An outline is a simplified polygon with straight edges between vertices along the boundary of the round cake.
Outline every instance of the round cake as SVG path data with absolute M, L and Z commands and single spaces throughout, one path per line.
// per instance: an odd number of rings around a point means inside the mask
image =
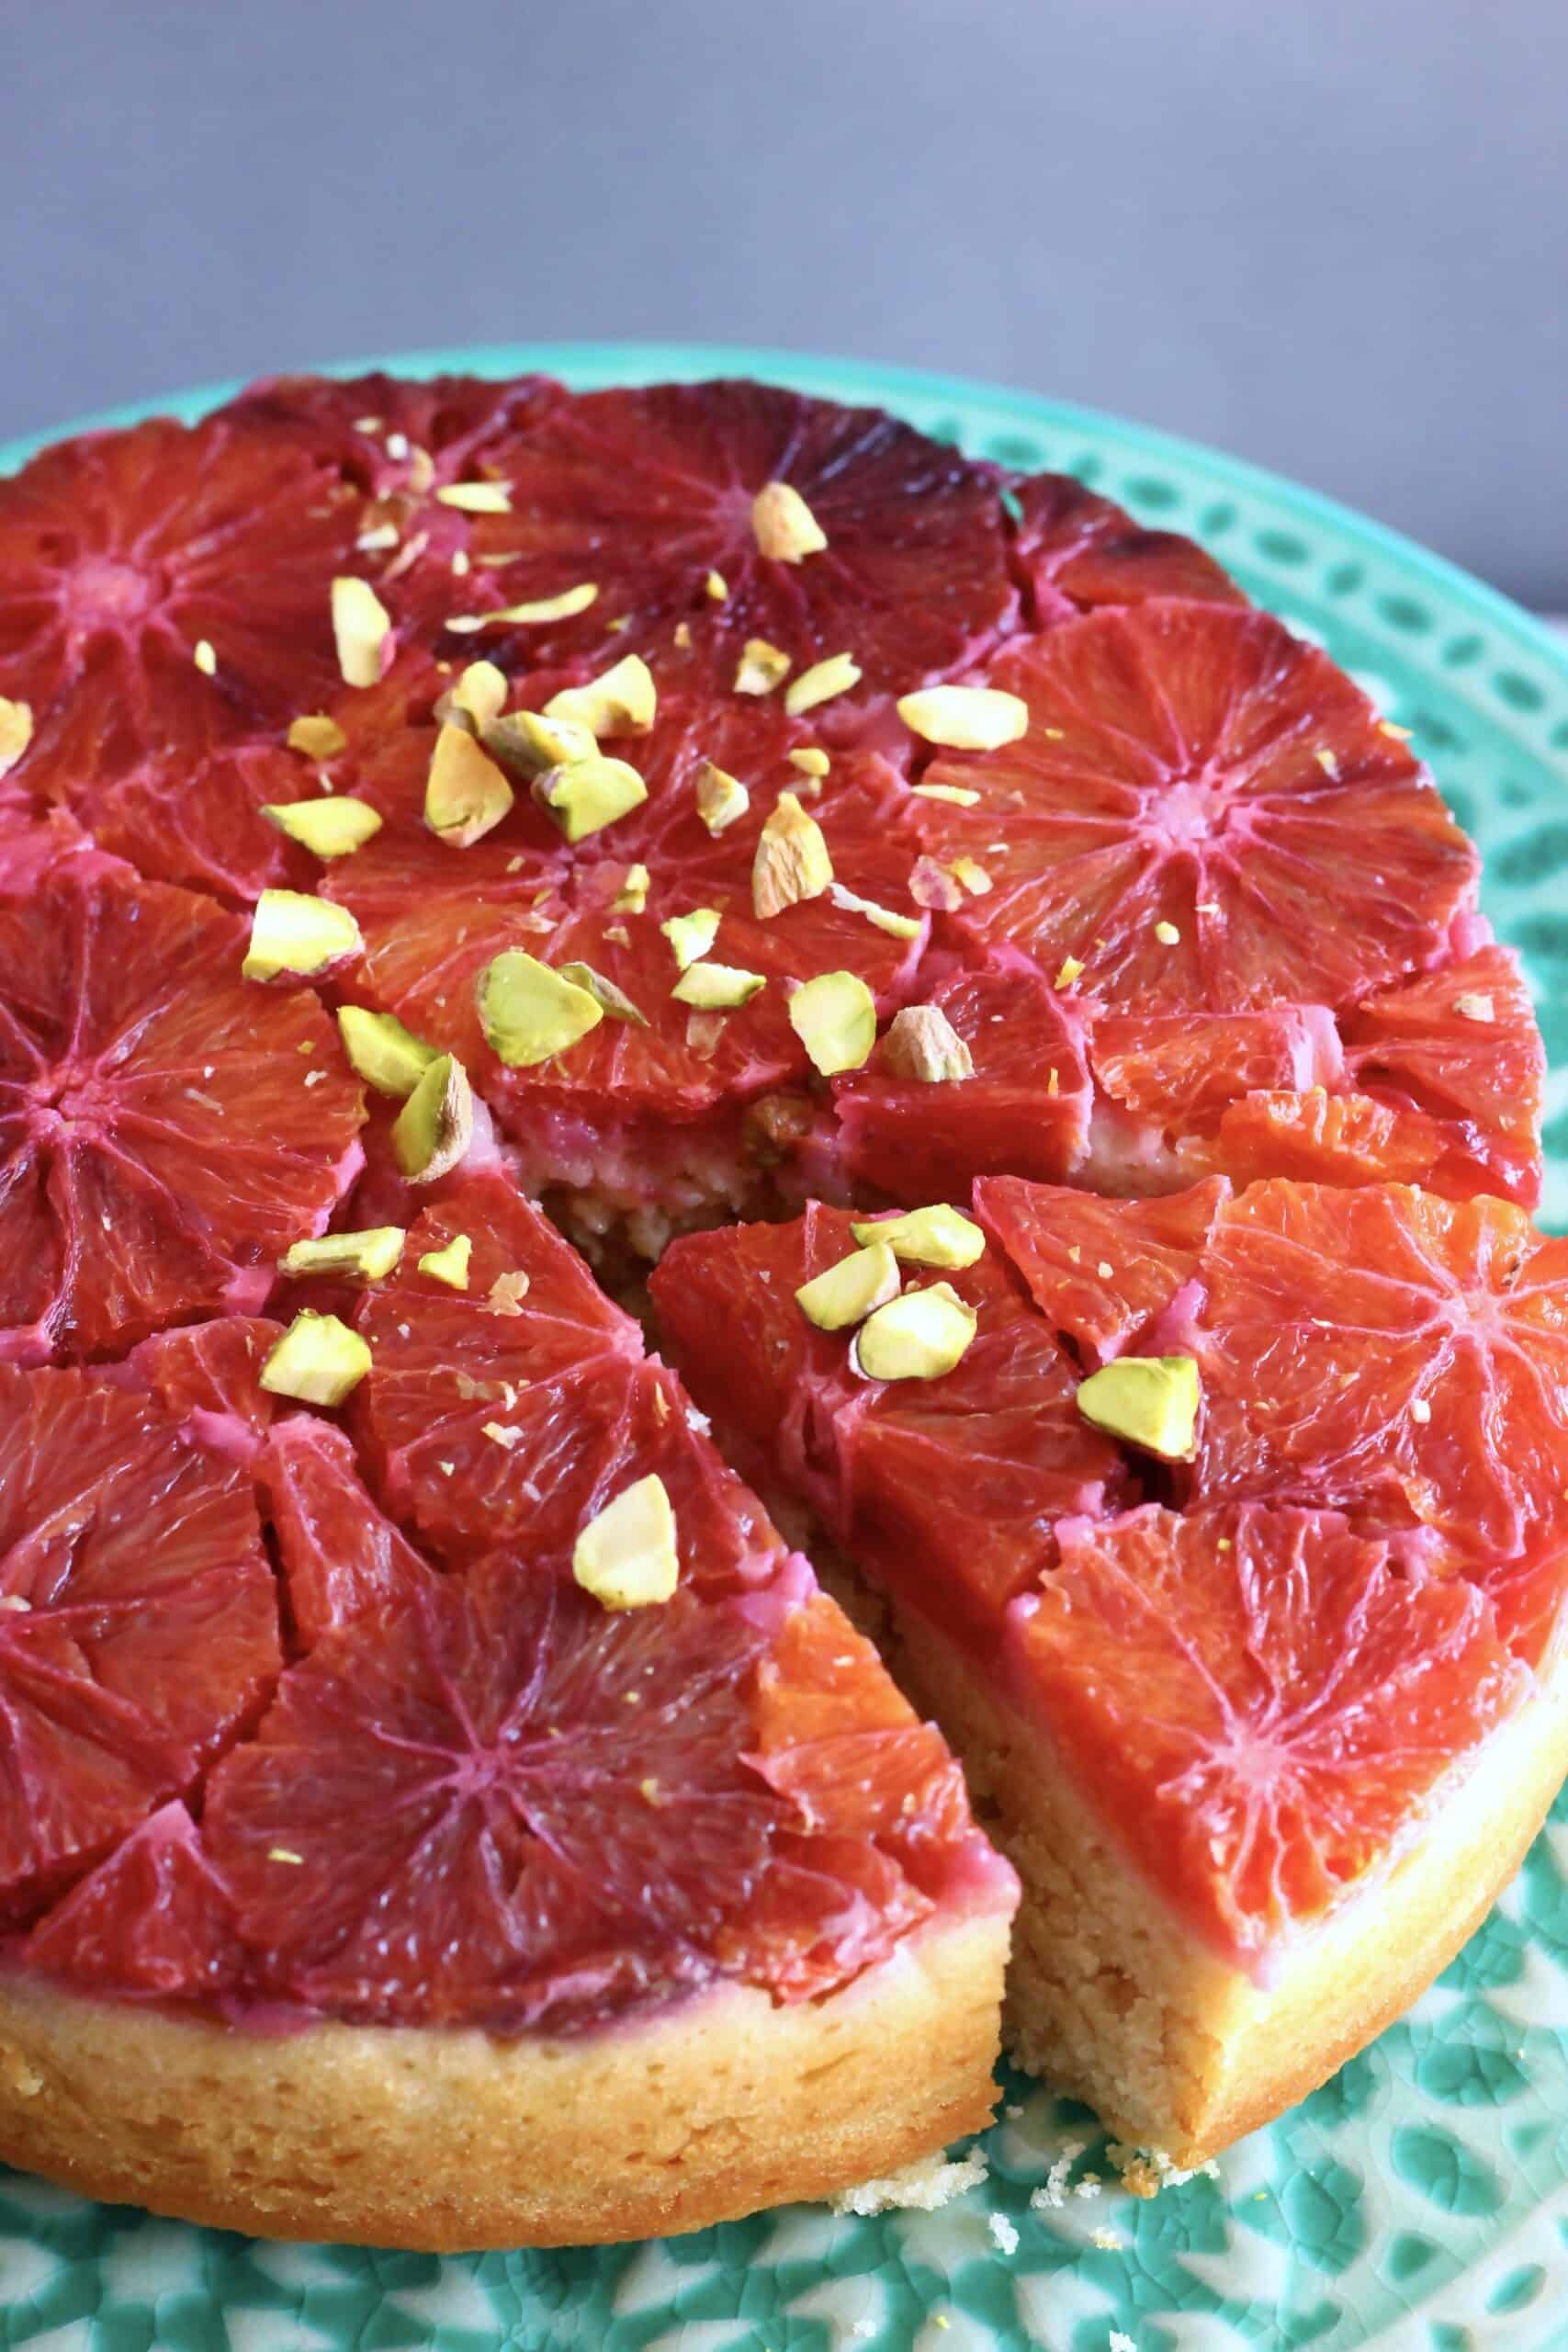
M 1146 530 L 1073 481 L 974 462 L 886 416 L 744 381 L 571 393 L 547 379 L 265 382 L 190 427 L 160 421 L 60 444 L 0 485 L 0 2155 L 102 2197 L 256 2233 L 438 2248 L 583 2242 L 682 2229 L 894 2173 L 987 2120 L 1007 1963 L 1013 2046 L 1139 2143 L 1189 2163 L 1280 2110 L 1416 1996 L 1506 1880 L 1568 1762 L 1557 1671 L 1568 1546 L 1568 1257 L 1535 1234 L 1543 1058 L 1527 990 L 1476 909 L 1477 858 L 1398 729 L 1188 541 Z

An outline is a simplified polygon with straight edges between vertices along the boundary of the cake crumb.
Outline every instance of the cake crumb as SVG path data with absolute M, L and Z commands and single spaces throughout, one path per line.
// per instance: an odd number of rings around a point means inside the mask
M 1165 2151 L 1157 2149 L 1140 2149 L 1129 2143 L 1112 2141 L 1108 2147 L 1108 2156 L 1120 2174 L 1122 2187 L 1139 2198 L 1151 2199 L 1165 2188 L 1179 2187 L 1198 2177 L 1220 2179 L 1218 2165 L 1213 2158 L 1197 2166 L 1184 2168 L 1177 2165 Z
M 939 2156 L 921 2159 L 893 2175 L 874 2179 L 833 2195 L 829 2200 L 831 2210 L 840 2215 L 871 2217 L 894 2209 L 933 2212 L 983 2182 L 987 2175 L 987 2158 L 977 2149 L 952 2163 Z
M 1109 2335 L 1107 2352 L 1137 2352 L 1137 2348 L 1134 2338 L 1121 2331 L 1112 2329 Z
M 1099 2227 L 1090 2232 L 1090 2243 L 1099 2249 L 1104 2251 L 1122 2251 L 1125 2241 L 1115 2232 L 1104 2227 Z
M 1064 2142 L 1061 2152 L 1049 2167 L 1044 2183 L 1032 2193 L 1030 2202 L 1032 2209 L 1038 2211 L 1059 2209 L 1066 2202 L 1068 2192 L 1066 2185 L 1072 2167 L 1087 2143 L 1079 2139 Z
M 1017 2251 L 1020 2241 L 1019 2230 L 1005 2214 L 995 2212 L 988 2217 L 987 2229 L 992 2241 L 999 2253 L 1005 2256 L 1010 2256 Z

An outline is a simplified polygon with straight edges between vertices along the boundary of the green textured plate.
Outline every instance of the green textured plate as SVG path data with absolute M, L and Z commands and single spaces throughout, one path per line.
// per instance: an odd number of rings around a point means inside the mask
M 1095 2170 L 1099 2138 L 1084 2113 L 1014 2079 L 1005 2116 L 984 2139 L 988 2181 L 940 2212 L 852 2221 L 806 2207 L 641 2247 L 450 2258 L 266 2245 L 91 2205 L 46 2185 L 0 2171 L 0 2345 L 126 2352 L 260 2352 L 436 2346 L 444 2352 L 1231 2352 L 1241 2345 L 1416 2352 L 1547 2352 L 1568 2345 L 1568 1804 L 1562 1800 L 1512 1891 L 1417 2008 L 1287 2118 L 1226 2154 L 1219 2170 L 1146 2203 L 1110 2189 L 1036 2210 L 1030 2199 L 1069 2144 L 1087 2142 L 1068 2177 Z M 852 401 L 880 403 L 977 455 L 1074 472 L 1147 521 L 1200 537 L 1252 593 L 1348 667 L 1390 716 L 1408 726 L 1487 862 L 1483 901 L 1501 935 L 1523 951 L 1551 1059 L 1545 1222 L 1568 1227 L 1568 657 L 1541 626 L 1484 586 L 1386 530 L 1266 473 L 1137 425 L 979 383 L 767 351 L 682 345 L 529 345 L 455 350 L 377 362 L 412 372 L 550 370 L 581 386 L 723 373 L 752 373 Z M 192 417 L 231 389 L 217 386 L 156 405 Z M 38 442 L 0 446 L 0 472 L 18 464 Z

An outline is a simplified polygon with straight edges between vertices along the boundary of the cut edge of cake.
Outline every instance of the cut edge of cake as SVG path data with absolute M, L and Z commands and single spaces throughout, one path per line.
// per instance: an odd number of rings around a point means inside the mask
M 1009 1703 L 976 1666 L 905 1607 L 883 1601 L 879 1645 L 900 1687 L 939 1724 L 963 1765 L 979 1821 L 1019 1871 L 1023 1889 L 1010 1967 L 1004 2042 L 1021 2067 L 1093 2106 L 1113 2136 L 1194 2168 L 1305 2097 L 1410 2006 L 1462 1947 L 1515 1874 L 1568 1771 L 1568 1654 L 1561 1654 L 1529 1697 L 1443 1778 L 1411 1837 L 1316 1925 L 1278 1950 L 1265 1982 L 1231 1964 L 1173 1911 L 1084 1801 L 1082 1782 L 1061 1769 L 1044 1727 Z

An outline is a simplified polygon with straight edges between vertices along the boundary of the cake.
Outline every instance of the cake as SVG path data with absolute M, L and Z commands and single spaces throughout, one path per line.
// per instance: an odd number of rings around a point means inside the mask
M 0 487 L 0 1657 L 11 1803 L 0 1848 L 0 2154 L 101 2196 L 242 2230 L 434 2247 L 583 2242 L 681 2229 L 894 2175 L 987 2120 L 1009 1944 L 1011 2043 L 1134 2141 L 1190 2163 L 1280 2109 L 1416 1996 L 1506 1880 L 1568 1763 L 1559 1685 L 1568 1258 L 1535 1234 L 1543 1057 L 1526 989 L 1477 910 L 1477 858 L 1398 729 L 1202 554 L 1066 480 L 972 460 L 886 416 L 743 381 L 571 393 L 547 379 L 264 383 L 188 428 L 161 420 L 51 448 Z

